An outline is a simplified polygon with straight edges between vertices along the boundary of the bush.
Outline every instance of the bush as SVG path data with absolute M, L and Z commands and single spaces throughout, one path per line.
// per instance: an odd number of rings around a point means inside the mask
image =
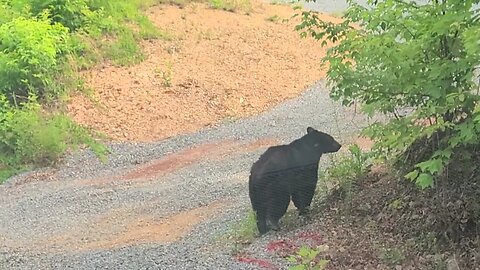
M 66 44 L 68 40 L 68 33 L 66 28 L 59 24 L 52 24 L 48 18 L 30 19 L 22 17 L 18 17 L 0 26 L 0 65 L 0 93 L 7 95 L 12 102 L 17 98 L 25 101 L 31 93 L 42 98 L 49 97 L 49 87 L 55 83 L 54 79 L 56 74 L 59 70 L 59 58 L 67 52 Z
M 41 106 L 31 97 L 29 102 L 25 103 L 21 109 L 16 109 L 10 105 L 5 96 L 0 95 L 0 169 L 5 175 L 5 171 L 14 171 L 20 169 L 26 165 L 31 166 L 44 166 L 53 164 L 68 150 L 82 144 L 89 145 L 99 157 L 104 158 L 107 151 L 104 146 L 92 139 L 88 131 L 77 125 L 67 117 L 61 114 L 57 114 L 49 115 L 41 112 Z
M 91 43 L 91 39 L 95 41 L 95 47 L 104 49 L 90 51 L 84 46 L 74 46 L 71 50 L 78 58 L 80 68 L 91 66 L 91 60 L 101 60 L 99 53 L 111 59 L 110 49 L 112 46 L 117 52 L 113 55 L 120 57 L 112 59 L 116 64 L 126 65 L 138 63 L 142 58 L 140 49 L 137 44 L 131 44 L 130 38 L 136 43 L 138 39 L 170 38 L 169 35 L 156 28 L 152 23 L 141 11 L 155 3 L 155 1 L 123 0 L 119 1 L 95 0 L 5 0 L 3 5 L 6 15 L 16 12 L 26 18 L 41 18 L 51 24 L 58 24 L 64 26 L 74 36 L 82 36 L 81 40 Z M 106 35 L 110 35 L 110 39 L 102 39 Z
M 0 25 L 1 25 L 10 21 L 14 18 L 18 16 L 19 16 L 10 6 L 4 3 L 0 2 Z
M 322 245 L 315 248 L 312 248 L 308 246 L 303 246 L 293 255 L 291 255 L 286 259 L 290 262 L 295 264 L 287 269 L 291 270 L 322 270 L 326 269 L 329 261 L 325 259 L 320 258 L 323 252 L 328 251 L 328 246 Z
M 66 27 L 72 32 L 84 26 L 88 20 L 88 15 L 92 13 L 88 5 L 89 0 L 9 0 L 10 4 L 15 11 L 26 13 L 30 13 L 34 17 L 39 17 L 47 11 L 49 18 L 52 22 L 61 24 Z

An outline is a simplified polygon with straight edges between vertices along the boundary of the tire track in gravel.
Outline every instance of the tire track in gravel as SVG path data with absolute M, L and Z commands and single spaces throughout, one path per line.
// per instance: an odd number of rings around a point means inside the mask
M 250 166 L 268 146 L 281 143 L 287 143 L 303 135 L 308 125 L 334 135 L 343 143 L 353 140 L 359 128 L 365 125 L 365 119 L 355 113 L 353 109 L 344 108 L 330 100 L 324 85 L 321 81 L 299 97 L 285 102 L 272 110 L 254 117 L 223 123 L 217 126 L 154 143 L 134 144 L 110 144 L 112 154 L 106 164 L 100 163 L 89 150 L 67 157 L 57 169 L 47 169 L 14 177 L 0 188 L 0 268 L 15 269 L 257 269 L 258 267 L 236 261 L 231 255 L 231 251 L 220 239 L 242 220 L 250 208 L 247 183 Z M 261 254 L 265 253 L 264 242 L 277 236 L 273 234 L 262 238 L 249 248 Z M 326 166 L 328 157 L 321 160 L 321 166 Z

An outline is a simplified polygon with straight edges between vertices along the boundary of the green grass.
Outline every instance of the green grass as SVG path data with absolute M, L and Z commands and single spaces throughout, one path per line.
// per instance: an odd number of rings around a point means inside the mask
M 0 171 L 0 184 L 3 184 L 7 178 L 8 179 L 10 177 L 19 173 L 23 170 L 20 169 L 10 168 L 6 167 L 8 168 L 1 168 Z
M 137 64 L 141 62 L 145 59 L 145 56 L 137 42 L 132 32 L 126 31 L 118 36 L 115 41 L 107 43 L 105 47 L 104 51 L 108 59 L 112 60 L 115 65 L 125 66 Z
M 172 35 L 166 31 L 164 31 L 158 28 L 146 17 L 141 17 L 143 18 L 138 20 L 139 27 L 138 34 L 141 39 L 146 40 L 158 39 L 165 40 L 172 40 Z
M 245 218 L 232 228 L 232 230 L 228 237 L 228 238 L 233 240 L 233 253 L 239 253 L 243 248 L 245 246 L 253 242 L 258 231 L 256 224 L 256 219 L 254 211 L 250 210 Z
M 138 44 L 140 40 L 150 40 L 154 39 L 171 40 L 173 35 L 155 26 L 143 12 L 151 6 L 160 2 L 156 0 L 150 0 L 146 1 L 138 0 L 122 0 L 113 2 L 106 0 L 96 0 L 91 3 L 95 8 L 103 10 L 93 17 L 92 23 L 85 28 L 88 37 L 95 42 L 86 42 L 91 46 L 86 46 L 82 52 L 83 58 L 79 59 L 80 65 L 94 63 L 104 58 L 110 59 L 114 64 L 124 66 L 137 64 L 145 59 L 142 49 Z M 99 41 L 104 39 L 105 36 L 110 37 L 107 41 Z
M 56 163 L 67 151 L 76 149 L 81 145 L 88 145 L 101 160 L 106 160 L 107 150 L 105 146 L 92 138 L 92 133 L 76 124 L 67 116 L 59 113 L 51 114 L 45 114 L 41 109 L 40 105 L 34 101 L 31 101 L 20 109 L 7 106 L 3 108 L 0 115 L 4 119 L 0 131 L 0 182 L 3 182 L 6 178 L 27 168 L 50 166 Z
M 240 222 L 234 230 L 234 235 L 238 238 L 236 239 L 240 239 L 244 241 L 248 241 L 253 240 L 257 232 L 256 219 L 255 214 L 253 210 L 250 210 L 247 215 L 247 217 Z
M 215 9 L 219 9 L 231 12 L 243 12 L 247 14 L 251 13 L 253 9 L 252 4 L 250 0 L 209 0 L 209 4 L 211 8 Z

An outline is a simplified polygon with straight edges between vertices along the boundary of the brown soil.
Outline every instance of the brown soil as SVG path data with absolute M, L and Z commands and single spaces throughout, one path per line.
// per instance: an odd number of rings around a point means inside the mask
M 103 64 L 83 74 L 88 86 L 94 89 L 98 104 L 83 95 L 73 97 L 67 109 L 77 122 L 101 131 L 114 140 L 151 141 L 197 130 L 202 127 L 214 124 L 225 119 L 249 116 L 266 110 L 286 99 L 293 98 L 326 74 L 320 65 L 320 59 L 325 53 L 325 48 L 320 48 L 320 43 L 311 39 L 301 39 L 293 27 L 300 21 L 296 18 L 286 23 L 281 19 L 291 17 L 295 12 L 290 6 L 265 4 L 254 2 L 250 15 L 210 9 L 204 4 L 191 4 L 184 8 L 169 6 L 158 6 L 150 9 L 147 14 L 155 24 L 173 35 L 172 41 L 161 40 L 145 41 L 142 45 L 147 57 L 146 61 L 131 67 L 117 67 L 110 64 Z M 321 15 L 323 19 L 338 22 L 337 18 Z M 267 19 L 276 15 L 280 19 L 273 21 Z M 170 77 L 172 86 L 166 85 Z

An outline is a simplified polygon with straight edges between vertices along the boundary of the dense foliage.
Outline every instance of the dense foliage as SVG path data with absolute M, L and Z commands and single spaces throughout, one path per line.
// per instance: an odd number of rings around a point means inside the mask
M 57 24 L 52 24 L 48 18 L 35 18 L 29 19 L 22 17 L 18 17 L 0 26 L 0 49 L 2 52 L 0 55 L 0 93 L 8 96 L 12 101 L 17 98 L 26 100 L 31 92 L 43 97 L 47 95 L 49 90 L 54 88 L 53 83 L 56 75 L 59 71 L 59 61 L 63 52 L 66 48 L 65 44 L 68 37 L 67 29 L 61 25 Z
M 480 116 L 478 75 L 480 60 L 480 23 L 479 0 L 431 0 L 420 3 L 404 0 L 369 0 L 367 8 L 348 0 L 350 9 L 343 15 L 344 22 L 337 25 L 319 20 L 315 12 L 301 12 L 303 22 L 297 27 L 303 35 L 335 42 L 323 61 L 329 65 L 328 80 L 332 88 L 331 96 L 347 105 L 358 103 L 369 116 L 380 113 L 392 116 L 386 123 L 377 123 L 369 127 L 365 133 L 375 140 L 377 152 L 384 157 L 402 158 L 413 160 L 414 165 L 406 176 L 423 188 L 435 185 L 437 179 L 446 179 L 448 166 L 455 151 L 464 151 L 467 155 L 479 150 L 480 128 Z M 416 145 L 416 153 L 410 150 Z M 401 113 L 406 108 L 409 112 Z

